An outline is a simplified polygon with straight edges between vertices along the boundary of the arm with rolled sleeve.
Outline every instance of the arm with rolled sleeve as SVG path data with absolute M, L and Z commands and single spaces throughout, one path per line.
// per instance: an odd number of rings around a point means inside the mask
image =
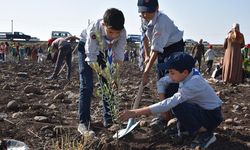
M 158 103 L 154 104 L 150 106 L 149 107 L 152 113 L 157 113 L 166 112 L 168 111 L 179 104 L 184 102 L 185 101 L 195 99 L 199 94 L 201 92 L 204 90 L 204 87 L 201 85 L 202 84 L 195 79 L 193 80 L 186 81 L 188 82 L 184 84 L 182 83 L 180 83 L 180 87 L 177 93 L 176 93 L 171 97 L 164 100 Z M 168 82 L 169 84 L 171 80 L 167 78 L 167 76 L 162 78 L 158 81 L 163 81 L 157 83 L 157 88 L 158 92 L 162 92 L 163 88 L 166 84 Z M 165 79 L 165 83 L 164 85 L 164 81 Z
M 185 101 L 185 100 L 182 95 L 182 93 L 178 92 L 176 93 L 171 97 L 164 100 L 155 104 L 149 106 L 149 108 L 152 114 L 156 114 L 169 111 L 171 109 L 184 101 Z
M 157 92 L 160 93 L 165 93 L 166 86 L 168 86 L 171 82 L 172 84 L 172 82 L 169 76 L 165 76 L 163 77 L 157 81 Z
M 152 39 L 151 50 L 152 50 L 163 53 L 163 49 L 166 45 L 168 42 L 170 36 L 171 30 L 168 26 L 168 25 L 165 24 L 163 20 L 160 20 L 160 22 L 156 23 L 154 28 Z

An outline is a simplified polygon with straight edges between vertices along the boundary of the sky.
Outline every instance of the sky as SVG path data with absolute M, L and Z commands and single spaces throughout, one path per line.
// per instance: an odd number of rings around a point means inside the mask
M 79 37 L 81 31 L 87 27 L 89 21 L 94 21 L 103 17 L 105 10 L 109 8 L 118 8 L 124 13 L 125 19 L 125 27 L 127 31 L 127 34 L 140 34 L 140 19 L 137 7 L 137 0 L 0 0 L 1 4 L 0 15 L 0 32 L 5 32 L 18 31 L 41 39 L 42 40 L 48 40 L 51 36 L 51 31 L 67 31 Z M 159 10 L 168 15 L 170 19 L 174 21 L 175 25 L 181 30 L 184 31 L 184 39 L 192 39 L 196 41 L 202 39 L 213 44 L 223 44 L 225 38 L 233 23 L 239 23 L 241 32 L 244 34 L 246 43 L 250 43 L 250 0 L 159 0 Z

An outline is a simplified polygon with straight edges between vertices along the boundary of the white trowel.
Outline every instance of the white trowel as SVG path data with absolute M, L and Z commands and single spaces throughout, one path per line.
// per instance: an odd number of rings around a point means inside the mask
M 133 118 L 129 118 L 127 125 L 128 126 L 124 129 L 122 129 L 116 132 L 117 133 L 113 135 L 113 138 L 118 138 L 118 139 L 126 135 L 130 132 L 138 125 L 140 121 L 136 122 L 135 123 L 135 119 Z M 144 88 L 143 83 L 141 83 L 139 89 L 138 93 L 137 94 L 136 100 L 134 102 L 132 110 L 133 109 L 134 109 L 138 108 L 140 100 L 141 100 L 141 98 L 143 91 Z

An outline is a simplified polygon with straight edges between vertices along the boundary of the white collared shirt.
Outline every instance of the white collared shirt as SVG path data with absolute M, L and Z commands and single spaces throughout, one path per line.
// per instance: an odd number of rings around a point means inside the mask
M 180 41 L 183 37 L 183 31 L 180 31 L 174 23 L 167 15 L 162 13 L 162 12 L 157 11 L 153 19 L 149 22 L 148 22 L 144 19 L 142 19 L 142 28 L 146 27 L 147 28 L 146 32 L 146 36 L 147 36 L 150 42 L 151 48 L 151 50 L 155 50 L 155 51 L 163 53 L 164 49 L 162 48 L 167 47 L 175 43 Z
M 103 21 L 104 20 L 100 19 L 95 22 L 89 25 L 89 27 L 81 33 L 81 37 L 82 41 L 86 41 L 85 46 L 85 51 L 86 57 L 85 61 L 90 62 L 96 62 L 97 60 L 97 56 L 99 55 L 99 51 L 104 51 L 106 50 L 108 45 L 106 41 L 106 37 L 103 25 L 102 24 Z M 113 40 L 112 50 L 114 58 L 114 60 L 118 60 L 123 61 L 124 59 L 124 54 L 126 42 L 126 31 L 127 30 L 123 29 L 120 35 L 117 39 Z

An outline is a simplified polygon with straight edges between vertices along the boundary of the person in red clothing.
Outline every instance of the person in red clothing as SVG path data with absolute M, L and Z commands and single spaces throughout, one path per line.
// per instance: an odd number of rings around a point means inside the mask
M 55 39 L 53 38 L 52 38 L 48 40 L 48 51 L 47 60 L 51 60 L 52 61 L 52 65 L 54 66 L 57 60 L 58 54 L 58 50 L 56 50 L 53 52 L 52 52 L 51 45 Z M 52 54 L 53 53 L 53 56 Z
M 0 60 L 5 61 L 5 45 L 2 41 L 0 44 Z

